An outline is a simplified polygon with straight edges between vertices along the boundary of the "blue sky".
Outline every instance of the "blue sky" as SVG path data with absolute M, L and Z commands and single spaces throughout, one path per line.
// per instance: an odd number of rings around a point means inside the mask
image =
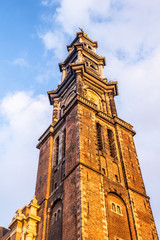
M 0 20 L 1 35 L 0 36 L 0 45 L 1 53 L 0 57 L 1 65 L 0 69 L 1 71 L 1 98 L 10 90 L 15 91 L 19 91 L 23 89 L 33 90 L 36 89 L 36 93 L 44 93 L 43 89 L 47 90 L 48 78 L 47 81 L 42 84 L 37 84 L 36 78 L 46 70 L 48 62 L 43 49 L 43 44 L 38 35 L 39 31 L 43 26 L 42 15 L 46 13 L 42 6 L 39 1 L 1 1 L 0 6 L 1 11 Z
M 51 116 L 52 108 L 49 104 L 46 92 L 55 88 L 60 82 L 61 76 L 58 66 L 58 62 L 62 62 L 67 55 L 66 47 L 74 38 L 79 26 L 83 26 L 85 30 L 93 40 L 97 40 L 99 44 L 98 53 L 106 57 L 107 65 L 105 72 L 106 77 L 110 80 L 118 81 L 119 87 L 119 95 L 116 100 L 119 116 L 134 125 L 137 132 L 135 139 L 138 155 L 147 192 L 151 199 L 151 203 L 157 227 L 159 231 L 160 219 L 159 203 L 160 199 L 159 186 L 160 176 L 159 172 L 160 166 L 159 158 L 160 154 L 159 126 L 160 118 L 159 104 L 160 100 L 160 70 L 159 66 L 160 58 L 160 33 L 159 29 L 160 17 L 160 0 L 135 1 L 129 0 L 81 0 L 81 2 L 74 0 L 28 0 L 24 1 L 12 0 L 1 0 L 0 5 L 0 103 L 0 173 L 1 205 L 0 225 L 7 227 L 16 210 L 29 202 L 33 198 L 38 160 L 38 151 L 35 147 L 39 137 L 51 122 Z

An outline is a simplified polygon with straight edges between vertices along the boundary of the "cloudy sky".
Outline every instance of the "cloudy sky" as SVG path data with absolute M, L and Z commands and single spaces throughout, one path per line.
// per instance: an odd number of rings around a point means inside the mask
M 29 203 L 34 194 L 38 157 L 38 151 L 35 146 L 39 137 L 51 122 L 51 116 L 52 108 L 49 103 L 46 92 L 55 88 L 60 82 L 61 77 L 58 66 L 58 62 L 62 62 L 67 55 L 66 47 L 74 38 L 79 26 L 83 26 L 85 30 L 93 40 L 97 40 L 99 44 L 98 54 L 106 57 L 107 67 L 105 67 L 105 74 L 108 80 L 118 81 L 119 87 L 119 95 L 116 99 L 119 117 L 131 123 L 136 131 L 135 141 L 147 193 L 151 198 L 151 204 L 158 231 L 160 232 L 160 193 L 159 189 L 160 175 L 160 140 L 159 136 L 160 130 L 160 93 L 160 32 L 159 28 L 160 22 L 160 0 L 80 0 L 22 0 L 0 0 L 0 7 L 0 132 L 0 187 L 1 191 L 0 206 L 0 225 L 7 227 L 17 209 Z

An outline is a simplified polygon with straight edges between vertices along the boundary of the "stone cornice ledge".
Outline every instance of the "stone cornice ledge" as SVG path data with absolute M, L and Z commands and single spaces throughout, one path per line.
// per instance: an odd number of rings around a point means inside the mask
M 98 107 L 97 109 L 97 105 L 86 98 L 77 93 L 77 94 L 66 107 L 65 110 L 65 112 L 61 119 L 53 126 L 53 124 L 51 124 L 38 140 L 39 142 L 36 147 L 39 149 L 48 137 L 51 136 L 62 123 L 64 120 L 66 114 L 69 110 L 75 103 L 77 100 L 82 103 L 91 108 L 95 111 L 96 111 L 96 115 L 104 119 L 113 124 L 118 124 L 123 127 L 130 131 L 135 135 L 137 133 L 133 130 L 133 126 L 132 125 L 128 123 L 116 116 L 110 116 L 107 114 L 101 111 L 99 111 Z
M 41 136 L 38 140 L 39 142 L 36 147 L 39 149 L 46 139 L 47 138 L 53 133 L 54 129 L 53 124 L 50 124 L 50 125 L 47 129 Z
M 97 114 L 98 116 L 103 118 L 113 124 L 114 124 L 114 121 L 112 117 L 105 113 L 101 111 L 98 111 Z
M 116 116 L 114 116 L 114 123 L 116 124 L 117 123 L 123 127 L 129 130 L 133 133 L 134 136 L 136 133 L 133 129 L 133 126 L 129 123 L 128 123 Z

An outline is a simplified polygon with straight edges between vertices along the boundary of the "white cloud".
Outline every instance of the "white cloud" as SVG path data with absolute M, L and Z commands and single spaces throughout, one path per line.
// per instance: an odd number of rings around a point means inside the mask
M 43 35 L 41 37 L 48 51 L 49 50 L 50 50 L 56 47 L 57 43 L 57 39 L 55 37 L 53 32 L 48 32 Z
M 1 211 L 1 216 L 3 216 L 3 225 L 9 225 L 8 217 L 12 218 L 16 210 L 31 201 L 30 200 L 34 194 L 34 189 L 36 178 L 36 171 L 38 163 L 38 150 L 36 150 L 36 145 L 38 142 L 37 140 L 43 132 L 48 126 L 51 122 L 51 107 L 49 110 L 49 104 L 48 100 L 46 96 L 41 95 L 34 97 L 31 92 L 25 92 L 21 92 L 11 93 L 6 96 L 1 100 L 0 105 L 0 115 L 3 119 L 3 123 L 0 127 L 0 144 L 1 148 L 0 152 L 1 156 L 0 163 L 0 184 L 1 194 L 5 199 L 6 203 Z M 12 205 L 11 202 L 11 198 L 12 200 Z
M 12 64 L 10 65 L 14 65 L 22 67 L 28 67 L 29 65 L 26 59 L 24 58 L 17 58 L 12 61 L 8 63 Z
M 46 0 L 45 0 L 40 3 L 44 6 L 47 6 L 48 5 L 48 1 Z
M 56 57 L 60 59 L 61 58 L 63 58 L 65 54 L 64 55 L 66 47 L 65 46 L 66 42 L 65 44 L 65 39 L 64 34 L 60 31 L 55 30 L 53 31 L 48 31 L 43 34 L 41 33 L 39 36 L 42 40 L 44 44 L 45 48 L 47 51 L 52 50 L 54 50 L 54 53 Z
M 160 5 L 158 1 L 141 1 L 141 2 L 128 0 L 124 1 L 108 0 L 101 0 L 100 5 L 98 0 L 83 0 L 78 5 L 76 0 L 63 0 L 59 1 L 59 5 L 50 18 L 50 22 L 53 22 L 53 28 L 40 35 L 47 49 L 64 49 L 63 47 L 66 40 L 66 33 L 73 36 L 79 27 L 83 26 L 85 31 L 103 41 L 102 46 L 107 47 L 108 51 L 112 51 L 114 55 L 119 52 L 123 52 L 125 58 L 134 61 L 144 57 L 159 44 L 160 31 L 155 30 L 159 28 L 158 21 L 159 17 Z M 60 51 L 56 51 L 57 57 L 59 52 L 60 56 L 62 55 Z
M 41 1 L 41 3 L 43 6 L 50 7 L 54 5 L 56 5 L 54 4 L 61 2 L 58 0 L 45 0 Z

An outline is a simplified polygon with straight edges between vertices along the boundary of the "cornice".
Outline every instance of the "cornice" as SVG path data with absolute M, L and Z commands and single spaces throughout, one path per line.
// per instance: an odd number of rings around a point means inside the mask
M 76 74 L 78 74 L 80 71 L 84 78 L 85 79 L 93 84 L 99 85 L 100 87 L 106 89 L 104 90 L 109 90 L 111 86 L 111 90 L 113 91 L 114 96 L 118 95 L 118 85 L 116 81 L 114 83 L 113 81 L 107 82 L 107 79 L 105 78 L 101 78 L 98 73 L 94 72 L 96 71 L 92 71 L 87 67 L 86 67 L 84 62 L 75 62 L 77 63 L 72 63 L 70 64 L 71 68 L 71 70 L 70 74 L 67 75 L 63 82 L 60 85 L 59 84 L 57 89 L 54 89 L 51 91 L 46 92 L 48 93 L 49 100 L 51 105 L 53 105 L 53 99 L 55 98 L 59 98 L 62 93 L 71 83 L 75 78 Z
M 81 72 L 84 78 L 86 78 L 86 80 L 91 81 L 93 85 L 96 82 L 97 85 L 101 83 L 101 87 L 104 87 L 106 91 L 107 89 L 108 91 L 108 87 L 113 87 L 113 92 L 115 96 L 118 95 L 118 85 L 116 81 L 112 82 L 114 81 L 107 82 L 105 77 L 104 79 L 102 78 L 97 74 L 95 74 L 95 72 L 89 70 L 88 72 L 88 68 L 85 66 L 84 62 L 76 62 L 78 63 L 74 63 L 70 64 L 70 65 L 75 72 L 75 73 L 80 72 Z M 92 76 L 93 78 L 92 80 L 89 76 Z M 98 82 L 94 81 L 97 80 L 98 80 Z
M 50 124 L 50 125 L 46 130 L 41 136 L 38 140 L 39 142 L 36 147 L 39 149 L 40 149 L 40 148 L 44 142 L 48 139 L 49 135 L 50 137 L 54 131 L 54 127 L 53 124 Z
M 86 47 L 83 45 L 83 50 L 90 54 L 91 55 L 95 58 L 99 60 L 102 60 L 104 65 L 105 67 L 106 65 L 106 61 L 105 57 L 103 57 L 99 55 L 91 50 L 90 50 Z
M 74 74 L 70 74 L 68 75 L 67 75 L 63 82 L 59 85 L 57 89 L 53 89 L 53 90 L 47 92 L 49 99 L 51 105 L 53 105 L 53 99 L 55 98 L 59 98 L 63 91 L 64 93 L 65 89 L 67 89 L 68 86 L 74 81 L 75 77 L 75 75 Z
M 114 120 L 115 124 L 118 124 L 125 128 L 130 130 L 130 132 L 131 130 L 134 136 L 136 133 L 133 129 L 133 126 L 129 123 L 128 123 L 120 118 L 116 116 L 114 116 Z
M 72 58 L 76 57 L 77 53 L 79 50 L 82 51 L 82 54 L 88 53 L 91 56 L 89 57 L 95 58 L 93 59 L 97 61 L 97 63 L 100 61 L 102 61 L 104 66 L 106 66 L 106 61 L 105 57 L 103 57 L 99 55 L 91 50 L 90 50 L 86 47 L 84 46 L 83 42 L 78 42 L 74 44 L 74 49 L 72 50 L 64 61 L 64 62 L 59 63 L 59 67 L 61 72 L 63 71 L 63 67 L 65 67 Z
M 96 111 L 95 112 L 97 116 L 113 125 L 115 125 L 117 124 L 129 131 L 132 132 L 133 136 L 134 135 L 137 133 L 133 130 L 133 126 L 125 121 L 116 116 L 113 116 L 113 117 L 103 112 L 98 109 L 96 104 L 84 97 L 77 93 L 75 96 L 64 109 L 64 113 L 62 116 L 55 125 L 51 124 L 38 140 L 39 140 L 39 142 L 36 147 L 39 149 L 48 138 L 48 137 L 53 136 L 54 136 L 57 131 L 58 128 L 64 123 L 66 116 L 71 109 L 76 103 L 77 102 L 82 104 L 88 107 L 94 111 Z

